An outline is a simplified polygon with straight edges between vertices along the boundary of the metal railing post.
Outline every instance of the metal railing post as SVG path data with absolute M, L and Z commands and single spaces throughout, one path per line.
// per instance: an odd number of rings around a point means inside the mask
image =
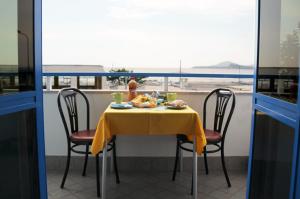
M 164 77 L 164 91 L 167 92 L 168 92 L 168 77 Z
M 52 90 L 52 77 L 51 76 L 47 76 L 46 79 L 46 90 L 48 91 Z
M 73 88 L 77 88 L 77 77 L 76 76 L 72 76 L 71 79 L 71 87 Z

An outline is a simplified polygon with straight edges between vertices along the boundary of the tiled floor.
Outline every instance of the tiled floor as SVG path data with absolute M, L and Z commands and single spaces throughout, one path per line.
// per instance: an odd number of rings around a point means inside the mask
M 110 199 L 193 199 L 190 194 L 191 182 L 191 173 L 186 172 L 178 173 L 175 183 L 171 181 L 171 172 L 150 173 L 148 172 L 120 172 L 121 184 L 117 185 L 113 174 L 109 172 L 108 177 L 107 198 Z M 62 176 L 62 172 L 52 171 L 48 171 L 48 191 L 49 199 L 96 199 L 96 183 L 95 174 L 90 172 L 86 177 L 82 177 L 79 171 L 70 171 L 64 190 L 59 188 Z M 222 172 L 211 171 L 210 175 L 205 175 L 201 171 L 198 180 L 199 180 L 198 189 L 199 194 L 198 195 L 199 199 L 241 199 L 245 198 L 246 184 L 246 174 L 239 172 L 230 172 L 230 176 L 232 184 L 232 188 L 227 188 L 224 176 Z

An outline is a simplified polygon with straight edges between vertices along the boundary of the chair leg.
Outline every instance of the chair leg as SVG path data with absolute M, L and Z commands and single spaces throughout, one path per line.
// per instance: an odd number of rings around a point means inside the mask
M 99 168 L 99 154 L 98 154 L 95 156 L 96 160 L 96 176 L 97 180 L 96 178 L 97 184 L 97 197 L 100 197 L 100 183 Z
M 221 156 L 222 164 L 223 172 L 224 172 L 228 187 L 231 187 L 230 179 L 229 178 L 225 164 L 224 149 L 223 145 L 222 144 L 221 151 Z
M 177 141 L 176 148 L 176 152 L 175 163 L 173 173 L 172 181 L 175 181 L 177 170 L 178 161 L 179 157 L 179 150 L 180 144 L 178 140 Z
M 116 150 L 116 144 L 114 140 L 113 142 L 113 160 L 114 168 L 116 179 L 116 183 L 119 184 L 120 182 L 118 169 L 117 165 Z
M 86 145 L 86 150 L 85 157 L 84 166 L 82 174 L 82 176 L 86 176 L 86 170 L 88 161 L 89 151 L 89 145 Z
M 207 155 L 206 147 L 204 147 L 204 152 L 203 150 L 204 156 L 204 161 L 206 174 L 207 176 L 209 172 L 208 168 Z
M 70 163 L 71 154 L 71 150 L 69 146 L 68 148 L 67 161 L 65 170 L 64 174 L 60 187 L 62 190 L 64 187 L 65 181 L 67 177 L 69 169 Z
M 182 172 L 183 170 L 183 151 L 180 147 L 179 149 L 179 172 Z

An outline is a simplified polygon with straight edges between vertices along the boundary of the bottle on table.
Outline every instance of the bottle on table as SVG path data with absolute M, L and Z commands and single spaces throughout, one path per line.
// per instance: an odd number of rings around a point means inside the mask
M 136 78 L 132 77 L 128 84 L 129 91 L 128 92 L 128 101 L 130 101 L 136 97 L 137 95 L 137 91 L 136 91 L 138 84 L 135 79 Z

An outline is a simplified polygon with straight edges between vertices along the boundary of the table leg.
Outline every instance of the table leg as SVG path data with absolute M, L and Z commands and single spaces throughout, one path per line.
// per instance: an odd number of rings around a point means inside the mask
M 197 187 L 197 154 L 196 147 L 197 149 L 196 135 L 194 135 L 193 150 L 193 195 L 194 197 L 192 198 L 197 199 L 198 192 Z
M 106 180 L 107 170 L 106 172 L 107 168 L 107 162 L 106 164 L 107 158 L 107 146 L 106 141 L 104 146 L 103 153 L 102 168 L 102 190 L 101 188 L 102 195 L 101 199 L 105 199 L 106 197 Z

